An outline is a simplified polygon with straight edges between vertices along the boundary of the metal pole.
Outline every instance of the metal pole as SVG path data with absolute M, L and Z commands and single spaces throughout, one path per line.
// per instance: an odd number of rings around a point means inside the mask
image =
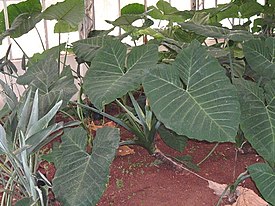
M 122 1 L 118 0 L 118 13 L 120 17 L 121 15 L 121 2 Z M 122 32 L 120 26 L 119 29 L 119 36 L 120 36 Z
M 196 0 L 190 0 L 191 10 L 196 10 Z
M 148 35 L 144 35 L 143 38 L 143 43 L 146 44 L 147 44 L 148 41 L 147 36 Z M 146 13 L 147 11 L 147 0 L 144 0 L 144 9 Z
M 45 45 L 46 49 L 49 49 L 49 44 L 48 29 L 47 22 L 44 18 L 43 22 L 44 24 L 45 39 Z M 46 8 L 46 5 L 45 0 L 42 0 L 42 6 L 43 12 Z
M 85 0 L 85 15 L 83 19 L 83 21 L 80 26 L 79 33 L 81 39 L 83 39 L 87 38 L 89 33 L 94 27 L 94 0 Z
M 3 0 L 4 10 L 5 27 L 6 31 L 7 30 L 10 28 L 8 15 L 7 4 L 6 0 Z M 9 36 L 8 35 L 7 40 L 9 45 L 11 44 L 11 40 Z M 13 58 L 12 51 L 11 49 L 9 54 L 10 58 L 11 59 Z

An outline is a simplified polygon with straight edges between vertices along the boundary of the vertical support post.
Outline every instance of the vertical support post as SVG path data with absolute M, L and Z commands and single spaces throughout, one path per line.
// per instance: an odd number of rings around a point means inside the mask
M 190 0 L 190 4 L 191 10 L 196 10 L 196 0 Z
M 8 30 L 10 28 L 9 21 L 7 6 L 7 4 L 6 0 L 3 0 L 4 12 L 5 25 L 5 29 Z M 12 51 L 12 49 L 11 48 L 9 55 L 11 60 L 13 58 Z M 7 40 L 9 45 L 11 44 L 11 40 L 9 36 L 8 35 Z
M 44 25 L 45 39 L 45 48 L 48 49 L 49 49 L 49 44 L 48 29 L 47 20 L 44 19 L 43 21 Z M 42 0 L 42 6 L 43 12 L 46 8 L 46 5 L 45 0 Z
M 121 2 L 122 1 L 118 0 L 118 15 L 121 16 Z M 119 26 L 119 37 L 122 33 L 121 29 Z
M 144 35 L 143 38 L 143 43 L 146 44 L 147 44 L 148 41 L 147 36 L 148 35 Z M 148 9 L 147 4 L 147 0 L 144 0 L 144 9 L 146 13 L 147 11 L 147 7 Z
M 85 14 L 82 23 L 81 23 L 79 31 L 80 39 L 84 39 L 88 37 L 89 32 L 94 28 L 94 0 L 85 0 L 85 4 L 84 2 L 85 8 Z
M 200 0 L 197 0 L 196 5 L 196 10 L 199 10 L 200 8 Z

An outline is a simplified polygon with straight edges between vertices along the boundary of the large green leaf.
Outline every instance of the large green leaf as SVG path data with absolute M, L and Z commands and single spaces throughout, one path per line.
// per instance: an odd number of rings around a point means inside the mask
M 157 117 L 167 128 L 171 129 L 180 135 L 185 135 L 191 138 L 201 140 L 225 142 L 227 141 L 234 142 L 238 127 L 240 113 L 239 108 L 239 104 L 237 100 L 237 93 L 234 87 L 225 75 L 225 71 L 219 64 L 216 59 L 209 55 L 205 48 L 201 46 L 199 42 L 195 41 L 180 52 L 172 66 L 163 66 L 153 70 L 147 75 L 144 81 L 144 88 L 152 109 Z
M 256 39 L 245 42 L 243 46 L 245 58 L 252 69 L 264 77 L 274 79 L 275 77 L 275 38 L 269 37 L 265 40 Z
M 275 171 L 274 167 L 273 170 L 268 164 L 262 163 L 257 163 L 248 167 L 248 170 L 251 175 L 253 180 L 256 184 L 257 187 L 264 198 L 265 200 L 273 205 L 275 205 Z
M 119 17 L 114 21 L 106 21 L 106 22 L 111 24 L 115 26 L 127 26 L 132 25 L 132 23 L 139 19 L 144 19 L 144 15 L 142 14 L 125 14 Z
M 83 19 L 85 13 L 84 12 L 84 0 L 65 0 L 64 2 L 60 2 L 47 8 L 43 13 L 42 17 L 48 20 L 56 20 L 58 21 L 56 25 L 55 26 L 55 32 L 60 32 L 77 31 L 78 27 L 78 25 Z
M 156 5 L 157 7 L 152 6 L 147 9 L 151 12 L 148 12 L 148 16 L 149 15 L 156 19 L 167 20 L 173 22 L 183 22 L 187 19 L 192 17 L 192 12 L 194 11 L 180 11 L 175 7 L 171 6 L 171 4 L 166 1 L 162 0 L 159 0 Z
M 216 23 L 222 21 L 223 19 L 232 18 L 237 18 L 240 16 L 238 15 L 239 7 L 233 2 L 229 2 L 231 3 L 223 4 L 219 4 L 217 7 L 208 9 L 205 11 L 209 12 L 209 13 L 211 17 L 211 21 L 212 23 Z
M 65 51 L 65 47 L 66 45 L 67 44 L 63 43 L 59 45 L 46 50 L 41 53 L 35 53 L 33 56 L 29 58 L 26 66 L 28 67 L 35 63 L 36 63 L 44 59 L 48 59 L 50 55 L 58 57 L 57 56 L 60 54 L 61 51 Z
M 259 3 L 255 1 L 249 1 L 251 2 L 246 2 L 240 6 L 240 7 L 239 11 L 242 18 L 249 18 L 253 16 L 258 15 L 263 12 L 264 9 L 262 5 Z
M 102 109 L 103 106 L 126 94 L 126 93 L 135 89 L 139 87 L 141 83 L 145 73 L 145 71 L 152 67 L 157 63 L 158 58 L 157 45 L 145 45 L 133 48 L 131 52 L 127 56 L 126 54 L 127 50 L 126 46 L 117 40 L 111 40 L 106 43 L 107 44 L 98 51 L 95 57 L 91 63 L 91 66 L 86 75 L 84 79 L 84 83 L 83 87 L 86 93 L 90 98 L 96 107 Z
M 9 25 L 12 25 L 13 22 L 19 15 L 24 14 L 28 14 L 30 18 L 34 17 L 41 13 L 42 7 L 39 0 L 28 0 L 18 3 L 9 5 L 7 8 L 9 20 Z M 4 11 L 3 9 L 0 13 L 0 34 L 2 33 L 6 30 L 5 26 Z
M 19 37 L 33 29 L 38 22 L 42 19 L 40 14 L 42 9 L 41 5 L 39 1 L 40 0 L 30 0 L 16 4 L 13 4 L 9 6 L 8 5 L 7 11 L 8 9 L 9 24 L 10 28 L 6 30 L 5 26 L 4 15 L 4 11 L 0 12 L 0 44 L 5 37 L 10 36 L 14 38 Z
M 56 165 L 57 169 L 55 177 L 53 181 L 53 190 L 57 198 L 60 199 L 63 204 L 67 206 L 82 205 L 95 205 L 103 193 L 106 188 L 109 177 L 109 167 L 116 153 L 120 137 L 119 133 L 119 129 L 107 127 L 97 130 L 97 134 L 94 141 L 92 154 L 90 155 L 85 151 L 85 147 L 87 139 L 85 131 L 81 128 L 69 129 L 65 131 L 65 134 L 62 138 L 62 143 L 60 149 L 62 153 L 58 160 Z
M 168 14 L 173 14 L 179 12 L 179 10 L 175 7 L 171 6 L 171 4 L 163 0 L 159 0 L 156 5 L 158 8 L 159 9 L 165 14 L 170 15 Z
M 19 37 L 33 29 L 37 23 L 41 20 L 41 18 L 40 14 L 35 15 L 31 15 L 27 13 L 22 13 L 24 14 L 20 14 L 13 22 L 10 28 L 0 35 L 0 44 L 4 38 L 8 36 L 15 38 Z
M 168 2 L 161 0 L 157 2 L 157 7 L 153 6 L 148 7 L 148 15 L 155 19 L 166 20 L 173 22 L 183 22 L 187 19 L 191 18 L 192 16 L 193 11 L 181 11 L 177 10 L 177 8 L 171 6 Z
M 133 4 L 129 4 L 125 6 L 121 9 L 121 15 L 128 14 L 143 14 L 145 11 L 145 6 L 143 4 L 135 3 L 131 3 Z
M 267 98 L 267 106 L 264 94 L 264 90 L 254 83 L 246 81 L 236 80 L 235 82 L 238 88 L 241 107 L 241 129 L 243 130 L 244 134 L 247 139 L 260 155 L 274 167 L 275 167 L 275 103 L 275 94 L 266 86 L 266 94 L 272 96 L 272 98 Z M 271 85 L 268 87 L 275 88 L 275 83 L 270 82 Z
M 104 43 L 107 39 L 111 39 L 111 37 L 107 36 L 103 36 L 105 37 L 96 37 L 84 39 L 77 41 L 73 43 L 73 50 L 77 57 L 83 61 L 87 62 L 91 62 L 95 56 L 97 52 L 104 44 Z
M 253 37 L 252 34 L 247 31 L 241 30 L 231 30 L 224 28 L 215 26 L 207 25 L 203 25 L 191 23 L 181 23 L 181 27 L 184 29 L 195 32 L 195 33 L 206 37 L 221 38 L 222 38 L 235 41 L 239 41 L 239 42 L 254 38 Z
M 59 21 L 55 24 L 54 31 L 54 33 L 66 33 L 73 32 L 78 30 L 78 26 L 74 25 L 76 26 L 73 26 L 67 23 L 66 21 L 61 20 Z
M 29 85 L 31 84 L 37 88 L 38 88 L 43 91 L 45 91 L 49 88 L 49 84 L 50 85 L 57 81 L 58 77 L 58 64 L 53 55 L 51 55 L 47 57 L 49 58 L 45 58 L 41 60 L 36 63 L 30 65 L 26 72 L 22 75 L 18 77 L 17 82 L 18 84 L 23 85 Z
M 39 88 L 40 110 L 40 116 L 44 114 L 60 100 L 63 100 L 63 106 L 67 104 L 71 97 L 76 93 L 77 89 L 74 83 L 74 79 L 71 70 L 69 66 L 65 67 L 61 74 L 58 73 L 58 65 L 54 55 L 48 55 L 46 58 L 39 60 L 35 63 L 31 64 L 28 69 L 23 75 L 18 77 L 17 83 L 23 85 L 30 85 L 34 91 Z

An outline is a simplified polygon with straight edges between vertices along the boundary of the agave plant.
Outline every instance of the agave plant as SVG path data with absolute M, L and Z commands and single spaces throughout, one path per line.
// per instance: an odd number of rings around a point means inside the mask
M 59 109 L 63 101 L 60 101 L 51 108 L 50 110 L 39 119 L 39 104 L 38 91 L 37 89 L 33 97 L 30 89 L 22 98 L 21 102 L 17 102 L 15 94 L 6 86 L 6 91 L 9 107 L 11 114 L 6 119 L 3 126 L 0 124 L 0 140 L 1 162 L 1 183 L 3 186 L 3 194 L 1 202 L 1 205 L 14 205 L 14 199 L 24 202 L 36 203 L 40 205 L 47 205 L 47 190 L 39 187 L 38 184 L 37 175 L 42 176 L 37 170 L 38 166 L 39 157 L 38 153 L 39 149 L 56 137 L 62 133 L 61 129 L 67 126 L 62 123 L 64 122 L 54 123 L 51 121 Z M 45 183 L 50 187 L 50 183 L 44 178 Z M 1 81 L 1 85 L 5 84 Z

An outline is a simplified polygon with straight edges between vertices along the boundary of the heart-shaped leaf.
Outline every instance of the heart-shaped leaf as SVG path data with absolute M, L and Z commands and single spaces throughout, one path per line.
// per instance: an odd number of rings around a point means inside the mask
M 157 45 L 145 45 L 133 48 L 131 52 L 126 56 L 127 49 L 125 45 L 118 40 L 109 40 L 97 53 L 95 57 L 91 63 L 91 66 L 86 75 L 84 79 L 84 83 L 83 87 L 86 93 L 90 98 L 96 107 L 102 109 L 103 106 L 126 94 L 128 92 L 134 90 L 140 86 L 146 70 L 152 67 L 157 63 L 158 58 Z
M 0 12 L 0 42 L 5 37 L 10 35 L 15 38 L 20 36 L 26 33 L 32 29 L 41 19 L 40 12 L 41 14 L 42 7 L 39 0 L 29 0 L 15 4 L 12 4 L 7 7 L 8 14 L 9 20 L 9 25 L 11 25 L 10 29 L 6 30 L 5 25 L 4 10 Z
M 271 89 L 275 87 L 275 83 L 271 82 L 265 86 L 265 92 L 267 97 L 265 100 L 264 90 L 255 83 L 247 81 L 235 80 L 235 85 L 236 83 L 238 89 L 241 107 L 241 129 L 243 130 L 244 134 L 247 139 L 260 155 L 274 167 L 275 167 L 275 131 L 274 129 L 275 125 L 275 95 L 273 89 Z
M 270 79 L 274 79 L 275 77 L 275 38 L 270 37 L 265 40 L 255 39 L 245 42 L 243 46 L 244 52 L 245 57 L 247 61 L 251 68 L 259 74 L 266 78 Z
M 60 32 L 68 32 L 68 27 L 70 32 L 71 31 L 77 31 L 78 27 L 77 27 L 79 23 L 83 20 L 84 14 L 84 0 L 65 0 L 49 7 L 44 11 L 42 15 L 44 19 L 51 20 L 57 20 L 58 22 L 55 27 L 55 31 Z
M 104 43 L 107 39 L 111 39 L 111 37 L 107 36 L 103 36 L 105 37 L 97 37 L 84 39 L 77 41 L 73 43 L 73 50 L 77 57 L 83 61 L 87 62 L 91 62 L 95 56 L 97 52 L 104 44 Z
M 49 54 L 42 59 L 30 65 L 27 71 L 22 75 L 17 78 L 17 83 L 23 85 L 29 85 L 35 89 L 33 90 L 39 89 L 39 97 L 40 101 L 39 108 L 40 116 L 48 112 L 51 107 L 60 100 L 63 100 L 63 106 L 67 104 L 71 97 L 75 94 L 77 90 L 75 85 L 73 76 L 71 70 L 69 66 L 65 67 L 61 74 L 58 74 L 58 65 L 56 59 L 56 50 L 53 50 L 53 54 Z
M 224 28 L 215 26 L 207 25 L 203 25 L 191 23 L 181 23 L 181 27 L 184 29 L 195 32 L 195 33 L 206 37 L 221 38 L 240 42 L 243 41 L 254 38 L 253 37 L 252 34 L 247 31 L 241 30 L 231 30 Z
M 237 100 L 237 93 L 234 87 L 225 75 L 225 71 L 219 64 L 216 59 L 209 55 L 205 48 L 201 46 L 199 42 L 195 41 L 180 52 L 172 66 L 160 66 L 159 68 L 151 70 L 146 76 L 143 85 L 151 107 L 156 116 L 167 128 L 171 129 L 180 135 L 185 135 L 191 138 L 213 142 L 215 141 L 224 142 L 228 141 L 233 142 L 237 133 L 240 114 L 239 104 Z
M 56 165 L 57 169 L 55 177 L 53 181 L 53 190 L 57 198 L 65 205 L 71 206 L 78 205 L 95 205 L 103 193 L 106 188 L 109 177 L 109 167 L 116 153 L 120 137 L 119 133 L 119 129 L 115 128 L 106 127 L 97 130 L 97 134 L 93 144 L 93 150 L 91 155 L 85 152 L 85 148 L 87 139 L 85 131 L 81 128 L 67 129 L 64 136 L 62 138 L 62 143 L 60 148 L 61 152 L 55 165 Z

